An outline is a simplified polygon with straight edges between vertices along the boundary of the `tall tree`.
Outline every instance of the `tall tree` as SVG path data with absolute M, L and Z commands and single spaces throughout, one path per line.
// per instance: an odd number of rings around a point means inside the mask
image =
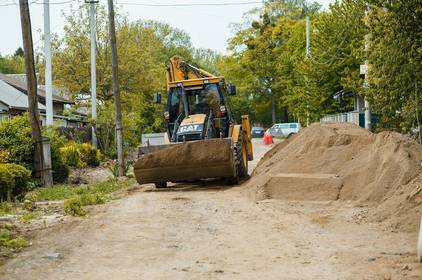
M 370 41 L 368 57 L 370 64 L 369 72 L 370 86 L 369 97 L 374 108 L 379 114 L 380 126 L 403 132 L 412 132 L 414 127 L 420 129 L 419 122 L 422 102 L 420 93 L 422 86 L 422 2 L 417 0 L 381 1 L 371 0 L 370 7 L 369 25 Z

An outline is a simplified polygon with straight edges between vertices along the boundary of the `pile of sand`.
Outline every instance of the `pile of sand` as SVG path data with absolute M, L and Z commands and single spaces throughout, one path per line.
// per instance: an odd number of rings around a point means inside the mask
M 419 221 L 419 216 L 422 212 L 422 199 L 417 196 L 422 191 L 422 165 L 422 146 L 406 136 L 393 132 L 371 133 L 355 125 L 346 123 L 318 123 L 304 129 L 298 134 L 279 144 L 266 154 L 255 169 L 251 179 L 246 183 L 254 199 L 272 198 L 294 200 L 352 200 L 366 203 L 376 208 L 371 218 L 381 221 L 390 218 L 390 223 L 396 223 L 395 227 L 413 228 Z

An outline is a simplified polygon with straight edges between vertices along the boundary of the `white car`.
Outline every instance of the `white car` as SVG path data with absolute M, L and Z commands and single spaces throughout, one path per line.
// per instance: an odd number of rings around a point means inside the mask
M 272 136 L 277 137 L 288 137 L 295 133 L 297 133 L 300 131 L 301 127 L 300 123 L 280 123 L 278 124 L 274 124 L 268 131 Z

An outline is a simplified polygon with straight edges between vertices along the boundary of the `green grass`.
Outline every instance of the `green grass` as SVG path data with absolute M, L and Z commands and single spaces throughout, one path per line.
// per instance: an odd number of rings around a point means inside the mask
M 33 220 L 38 219 L 40 219 L 42 215 L 41 212 L 25 212 L 21 215 L 20 220 L 20 222 L 24 224 L 28 224 L 29 223 Z
M 0 216 L 10 214 L 15 215 L 19 215 L 20 222 L 25 224 L 31 222 L 32 220 L 41 218 L 42 214 L 40 211 L 36 211 L 35 202 L 61 200 L 65 200 L 64 209 L 63 209 L 65 213 L 75 216 L 85 216 L 87 211 L 81 207 L 89 205 L 104 204 L 111 198 L 110 194 L 117 191 L 128 188 L 135 183 L 134 179 L 124 180 L 120 180 L 113 178 L 103 182 L 93 183 L 85 186 L 63 185 L 58 185 L 46 188 L 37 188 L 26 194 L 21 207 L 16 207 L 10 202 L 0 202 Z
M 102 182 L 94 183 L 84 186 L 60 185 L 47 188 L 39 188 L 32 191 L 25 196 L 25 200 L 36 201 L 66 200 L 64 203 L 64 212 L 73 216 L 85 216 L 88 212 L 82 207 L 88 205 L 103 204 L 110 199 L 110 194 L 119 190 L 127 188 L 135 183 L 133 179 L 121 181 L 113 178 Z M 29 219 L 32 216 L 28 216 Z
M 71 198 L 78 196 L 97 195 L 106 195 L 114 192 L 128 187 L 134 183 L 134 180 L 126 180 L 122 181 L 115 179 L 110 179 L 104 182 L 94 183 L 84 186 L 60 185 L 47 188 L 39 188 L 34 190 L 26 195 L 25 198 L 34 201 L 42 201 L 63 200 Z
M 10 214 L 14 214 L 16 209 L 14 208 L 12 203 L 7 201 L 5 202 L 0 202 L 0 216 L 3 215 Z

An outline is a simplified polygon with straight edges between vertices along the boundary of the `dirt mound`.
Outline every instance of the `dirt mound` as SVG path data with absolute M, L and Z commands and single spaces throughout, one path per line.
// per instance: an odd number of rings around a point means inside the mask
M 376 206 L 377 211 L 373 213 L 373 218 L 381 221 L 390 217 L 408 215 L 413 217 L 411 221 L 403 223 L 403 219 L 397 218 L 395 227 L 409 226 L 413 228 L 418 221 L 414 216 L 422 213 L 421 209 L 415 206 L 422 205 L 417 195 L 421 191 L 422 183 L 421 168 L 422 154 L 422 146 L 406 136 L 393 132 L 385 132 L 374 134 L 353 124 L 343 123 L 320 123 L 314 124 L 278 145 L 266 154 L 254 171 L 252 178 L 247 184 L 254 199 L 273 198 L 295 200 L 354 200 Z

